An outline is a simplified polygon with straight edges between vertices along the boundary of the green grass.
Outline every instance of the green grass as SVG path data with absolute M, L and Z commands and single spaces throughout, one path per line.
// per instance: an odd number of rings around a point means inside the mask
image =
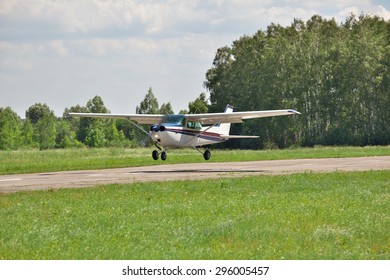
M 110 185 L 85 189 L 68 189 L 4 194 L 0 196 L 0 259 L 390 259 L 390 171 L 317 174 L 310 173 L 279 176 L 265 176 L 199 181 L 164 182 Z
M 99 149 L 71 149 L 49 150 L 44 151 L 34 150 L 0 151 L 0 175 L 9 174 L 30 173 L 56 171 L 79 170 L 141 166 L 161 164 L 204 162 L 203 156 L 191 149 L 177 149 L 168 151 L 168 159 L 164 162 L 160 160 L 156 161 L 152 160 L 151 155 L 152 148 L 127 149 L 125 148 L 103 148 Z M 329 147 L 301 148 L 281 150 L 213 150 L 210 162 L 243 161 L 280 159 L 305 158 L 318 158 L 371 156 L 390 155 L 390 146 L 379 146 L 375 147 Z

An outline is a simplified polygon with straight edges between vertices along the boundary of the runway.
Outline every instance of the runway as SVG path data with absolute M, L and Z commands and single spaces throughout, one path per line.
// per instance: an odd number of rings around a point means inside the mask
M 9 175 L 0 176 L 0 193 L 6 193 L 22 191 L 43 190 L 66 188 L 73 188 L 90 187 L 98 185 L 116 183 L 125 183 L 178 180 L 198 180 L 210 178 L 226 178 L 259 175 L 277 175 L 307 172 L 361 171 L 374 170 L 390 170 L 390 156 L 382 156 L 378 157 L 338 158 L 310 159 L 280 160 L 250 161 L 252 162 L 232 162 L 216 163 L 210 162 L 186 164 L 159 165 L 139 167 L 79 171 L 57 172 L 29 174 Z

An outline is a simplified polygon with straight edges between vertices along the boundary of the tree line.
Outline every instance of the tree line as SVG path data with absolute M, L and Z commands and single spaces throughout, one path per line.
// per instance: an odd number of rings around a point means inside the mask
M 23 119 L 9 107 L 3 108 L 0 107 L 0 150 L 15 150 L 21 148 L 37 148 L 41 149 L 64 148 L 95 147 L 106 147 L 113 146 L 132 147 L 137 146 L 145 137 L 129 120 L 99 119 L 70 117 L 68 112 L 101 113 L 110 113 L 100 96 L 96 96 L 89 100 L 85 106 L 76 105 L 65 109 L 62 117 L 56 117 L 53 111 L 45 104 L 37 103 L 29 107 L 26 111 L 25 118 Z M 163 103 L 160 108 L 157 98 L 153 94 L 152 87 L 148 91 L 144 99 L 136 108 L 136 112 L 142 114 L 173 114 L 171 103 Z M 189 104 L 189 110 L 182 110 L 181 113 L 191 112 L 191 110 L 199 110 L 190 104 L 202 102 L 206 103 L 206 96 L 203 92 L 199 98 Z
M 205 85 L 210 93 L 210 112 L 220 111 L 227 103 L 234 104 L 238 110 L 256 110 L 290 108 L 300 111 L 302 115 L 298 117 L 282 117 L 247 121 L 243 124 L 234 127 L 235 133 L 260 135 L 259 141 L 246 141 L 226 143 L 232 147 L 250 147 L 254 148 L 273 147 L 287 147 L 291 145 L 311 146 L 316 145 L 390 145 L 390 43 L 390 22 L 376 16 L 363 15 L 357 16 L 351 15 L 340 25 L 333 19 L 326 19 L 314 14 L 307 22 L 295 19 L 290 26 L 285 27 L 275 24 L 269 25 L 265 31 L 259 31 L 252 36 L 244 36 L 233 42 L 232 46 L 218 49 L 211 68 L 207 71 Z

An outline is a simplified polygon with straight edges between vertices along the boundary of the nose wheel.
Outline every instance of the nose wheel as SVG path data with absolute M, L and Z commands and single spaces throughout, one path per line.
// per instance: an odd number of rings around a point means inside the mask
M 161 159 L 164 161 L 167 159 L 167 155 L 165 151 L 162 151 L 160 155 L 160 153 L 156 150 L 155 149 L 152 153 L 152 157 L 154 160 L 158 160 L 161 154 Z

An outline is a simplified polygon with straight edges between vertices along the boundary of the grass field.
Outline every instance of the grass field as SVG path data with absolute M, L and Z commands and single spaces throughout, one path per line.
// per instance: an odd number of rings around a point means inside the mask
M 84 189 L 65 189 L 53 191 L 24 192 L 0 195 L 0 259 L 390 259 L 390 171 L 317 174 L 310 173 L 279 176 L 264 176 L 217 180 L 113 185 Z
M 116 148 L 101 148 L 97 149 L 70 149 L 48 150 L 44 151 L 34 150 L 0 151 L 0 175 L 9 174 L 30 173 L 56 171 L 79 170 L 141 166 L 161 164 L 204 162 L 203 156 L 191 149 L 177 149 L 168 151 L 168 159 L 164 162 L 160 160 L 156 161 L 152 160 L 151 155 L 152 148 L 140 148 L 136 149 Z M 282 159 L 303 158 L 323 158 L 373 156 L 390 155 L 390 146 L 378 146 L 376 147 L 329 147 L 301 148 L 281 150 L 218 150 L 212 151 L 212 155 L 211 162 L 242 161 Z

